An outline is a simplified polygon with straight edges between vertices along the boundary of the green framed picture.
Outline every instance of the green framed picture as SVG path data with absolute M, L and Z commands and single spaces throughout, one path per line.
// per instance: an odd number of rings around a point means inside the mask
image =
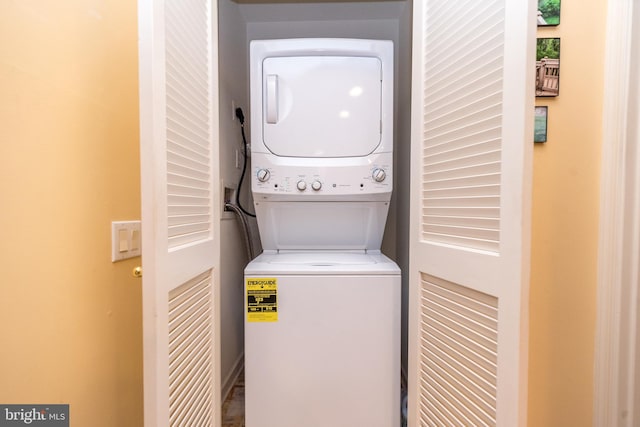
M 534 143 L 543 143 L 547 141 L 547 129 L 548 107 L 546 106 L 536 106 L 535 109 L 534 134 Z
M 555 26 L 559 25 L 560 21 L 560 16 L 561 0 L 538 0 L 538 5 L 537 26 Z
M 554 97 L 559 95 L 560 56 L 560 38 L 538 38 L 536 52 L 536 97 Z

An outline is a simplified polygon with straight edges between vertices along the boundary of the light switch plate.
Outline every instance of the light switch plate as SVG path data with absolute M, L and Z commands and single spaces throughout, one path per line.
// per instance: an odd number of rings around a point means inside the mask
M 123 260 L 141 255 L 141 221 L 137 220 L 138 221 L 113 221 L 111 229 L 112 235 L 112 262 Z

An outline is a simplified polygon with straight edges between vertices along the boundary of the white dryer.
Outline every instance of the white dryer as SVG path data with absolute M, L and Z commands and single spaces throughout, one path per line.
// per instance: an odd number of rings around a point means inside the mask
M 392 190 L 393 108 L 393 47 L 390 41 L 350 39 L 288 39 L 251 42 L 251 78 L 252 188 L 263 252 L 245 268 L 245 401 L 247 427 L 397 427 L 400 421 L 400 269 L 379 251 Z

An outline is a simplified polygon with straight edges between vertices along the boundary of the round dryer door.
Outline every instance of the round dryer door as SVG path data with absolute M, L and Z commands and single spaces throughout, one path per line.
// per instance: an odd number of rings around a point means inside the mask
M 289 157 L 325 158 L 366 156 L 377 148 L 381 140 L 382 65 L 380 59 L 373 57 L 326 56 L 294 56 L 290 57 L 269 57 L 263 61 L 263 138 L 265 146 L 275 155 Z

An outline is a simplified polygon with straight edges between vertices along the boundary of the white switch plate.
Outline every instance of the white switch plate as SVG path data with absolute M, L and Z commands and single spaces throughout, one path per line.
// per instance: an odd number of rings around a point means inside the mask
M 123 260 L 141 255 L 141 221 L 113 221 L 111 229 L 112 233 L 112 262 Z

